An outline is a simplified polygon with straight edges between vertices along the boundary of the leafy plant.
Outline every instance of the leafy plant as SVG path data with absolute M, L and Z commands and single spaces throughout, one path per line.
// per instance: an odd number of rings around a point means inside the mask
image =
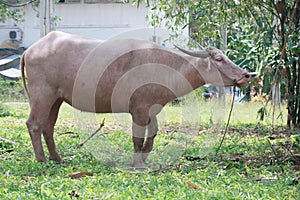
M 3 1 L 3 2 L 0 2 L 0 22 L 4 22 L 8 19 L 12 19 L 17 22 L 19 21 L 23 21 L 24 20 L 23 15 L 24 17 L 24 10 L 20 8 L 14 8 L 10 6 L 7 5 L 11 4 L 7 1 Z M 7 4 L 2 3 L 4 2 L 7 3 Z
M 0 117 L 14 116 L 12 115 L 14 114 L 10 112 L 7 108 L 7 107 L 3 105 L 4 104 L 0 102 Z
M 297 142 L 300 143 L 300 134 L 296 135 L 291 135 L 291 139 L 293 142 Z
M 18 81 L 6 79 L 2 77 L 0 77 L 0 97 L 1 99 L 5 99 L 10 101 L 14 101 L 19 100 L 17 101 L 24 100 L 26 99 L 24 92 L 21 80 L 18 80 Z

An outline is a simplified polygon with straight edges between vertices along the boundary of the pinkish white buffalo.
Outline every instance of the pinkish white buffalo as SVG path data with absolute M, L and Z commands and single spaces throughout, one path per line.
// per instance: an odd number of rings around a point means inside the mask
M 246 86 L 252 77 L 247 71 L 240 68 L 231 61 L 218 49 L 211 47 L 195 52 L 188 51 L 178 47 L 182 52 L 168 49 L 151 42 L 135 39 L 116 39 L 103 41 L 81 37 L 55 31 L 50 33 L 38 41 L 25 51 L 21 60 L 22 77 L 25 90 L 28 96 L 31 110 L 29 117 L 26 122 L 37 161 L 46 162 L 45 156 L 40 136 L 43 134 L 49 153 L 49 159 L 62 163 L 62 159 L 57 151 L 53 136 L 54 128 L 62 102 L 66 102 L 72 106 L 82 111 L 98 113 L 130 113 L 132 117 L 132 136 L 134 147 L 132 163 L 133 167 L 141 167 L 152 149 L 154 140 L 158 130 L 157 120 L 156 116 L 167 103 L 178 97 L 182 96 L 207 83 L 223 86 L 229 86 L 236 85 L 240 87 Z M 27 82 L 24 76 L 26 70 Z

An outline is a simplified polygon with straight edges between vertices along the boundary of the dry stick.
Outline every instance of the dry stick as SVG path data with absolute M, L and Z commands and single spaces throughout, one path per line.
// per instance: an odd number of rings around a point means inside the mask
M 294 153 L 292 151 L 292 146 L 291 144 L 291 148 L 288 149 L 289 152 L 294 160 L 296 160 L 297 163 L 300 163 L 300 159 L 294 155 Z
M 279 157 L 273 147 L 269 139 L 267 139 L 269 145 L 272 151 L 276 158 L 279 163 L 280 168 L 282 172 L 283 174 L 284 172 L 284 170 L 282 166 L 281 167 L 281 162 Z
M 10 149 L 0 150 L 0 153 L 6 152 L 4 153 L 9 153 L 15 150 L 17 148 L 14 148 Z
M 78 145 L 78 147 L 81 147 L 95 135 L 101 130 L 104 125 L 105 119 L 106 118 L 104 118 L 101 124 L 100 125 L 100 126 L 96 131 L 91 134 L 90 134 L 88 138 Z
M 68 132 L 56 133 L 58 136 L 64 135 L 71 134 L 79 135 L 78 134 L 71 131 L 66 131 Z
M 262 181 L 276 181 L 279 179 L 277 178 L 253 178 L 255 179 L 251 179 L 249 180 Z
M 14 145 L 17 143 L 13 141 L 5 138 L 0 137 L 0 141 L 5 141 L 3 142 L 9 143 Z
M 235 99 L 235 95 L 236 85 L 234 85 L 233 92 L 233 97 L 231 107 L 229 114 L 227 123 L 224 131 L 223 136 L 220 143 L 215 155 L 217 156 L 218 153 L 221 148 L 223 142 L 225 138 L 225 136 L 227 132 L 231 116 L 232 112 Z

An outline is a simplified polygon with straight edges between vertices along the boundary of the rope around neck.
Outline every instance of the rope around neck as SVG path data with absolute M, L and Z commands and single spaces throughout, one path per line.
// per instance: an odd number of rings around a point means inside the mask
M 225 138 L 225 136 L 227 132 L 230 121 L 233 108 L 235 99 L 236 85 L 236 81 L 235 81 L 233 89 L 233 97 L 231 106 L 227 122 L 225 129 L 223 132 L 223 135 L 220 143 L 216 152 L 215 156 L 217 156 L 219 151 L 220 150 L 222 145 Z

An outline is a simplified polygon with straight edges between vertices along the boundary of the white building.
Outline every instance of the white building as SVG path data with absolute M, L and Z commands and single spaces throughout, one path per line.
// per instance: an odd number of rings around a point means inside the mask
M 140 29 L 148 28 L 149 26 L 146 18 L 151 11 L 143 4 L 138 7 L 129 3 L 121 3 L 123 0 L 60 0 L 60 3 L 55 3 L 53 8 L 52 17 L 57 19 L 52 23 L 55 25 L 55 29 L 66 32 L 99 39 L 108 39 L 116 36 L 122 33 L 130 32 L 131 37 L 142 37 L 145 39 L 151 39 L 154 33 L 148 30 L 147 34 Z M 8 20 L 4 23 L 0 23 L 0 43 L 5 40 L 10 40 L 9 32 L 14 30 L 17 34 L 17 40 L 21 42 L 21 46 L 28 47 L 40 38 L 40 34 L 43 24 L 43 17 L 40 18 L 36 15 L 43 15 L 38 12 L 42 9 L 38 8 L 35 8 L 30 4 L 23 7 L 25 13 L 24 22 L 17 23 L 12 20 Z M 139 29 L 141 31 L 133 31 Z

